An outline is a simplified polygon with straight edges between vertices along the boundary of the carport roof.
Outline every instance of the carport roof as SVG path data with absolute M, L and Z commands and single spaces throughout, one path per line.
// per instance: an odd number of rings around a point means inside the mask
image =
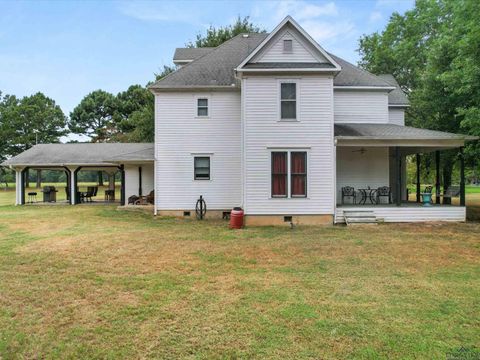
M 5 166 L 58 166 L 81 165 L 86 166 L 115 164 L 124 161 L 128 162 L 135 161 L 154 161 L 154 147 L 153 143 L 70 143 L 68 144 L 42 144 L 36 145 L 18 155 L 7 160 L 0 165 Z

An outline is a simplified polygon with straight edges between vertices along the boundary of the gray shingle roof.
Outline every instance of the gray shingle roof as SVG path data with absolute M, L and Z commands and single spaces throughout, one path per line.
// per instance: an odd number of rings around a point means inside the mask
M 240 34 L 222 44 L 203 56 L 179 69 L 151 85 L 150 89 L 167 89 L 221 86 L 226 87 L 231 87 L 237 85 L 237 81 L 234 76 L 234 68 L 239 65 L 244 58 L 260 44 L 260 43 L 268 34 L 249 34 L 247 38 Z
M 334 79 L 334 86 L 363 86 L 382 87 L 386 87 L 393 86 L 389 84 L 389 83 L 375 75 L 354 65 L 339 57 L 329 53 L 330 56 L 340 65 L 342 69 Z
M 166 90 L 171 89 L 221 87 L 230 87 L 239 85 L 234 76 L 234 69 L 269 35 L 265 33 L 261 34 L 252 33 L 245 37 L 244 34 L 240 34 L 221 45 L 215 48 L 208 48 L 204 50 L 193 48 L 177 49 L 175 53 L 175 60 L 188 60 L 193 56 L 198 56 L 196 60 L 184 66 L 150 86 L 151 89 L 161 89 Z M 373 86 L 384 87 L 393 85 L 383 79 L 357 67 L 350 63 L 334 55 L 330 54 L 335 61 L 342 67 L 342 71 L 334 78 L 334 86 Z M 258 65 L 248 64 L 252 68 L 258 67 L 264 65 Z
M 97 165 L 114 161 L 147 160 L 153 161 L 153 143 L 71 143 L 69 144 L 39 144 L 8 160 L 1 164 L 3 166 L 15 165 L 22 166 L 53 166 L 76 165 Z
M 174 62 L 178 61 L 181 62 L 195 60 L 207 54 L 216 48 L 208 47 L 204 47 L 202 48 L 177 48 L 175 51 L 173 59 Z
M 406 95 L 400 87 L 400 86 L 392 74 L 381 74 L 377 76 L 383 79 L 383 80 L 396 87 L 396 89 L 390 92 L 388 97 L 390 106 L 391 105 L 408 105 L 409 103 L 408 99 Z
M 357 138 L 366 140 L 369 139 L 394 140 L 398 139 L 405 140 L 475 140 L 476 138 L 471 136 L 444 132 L 391 124 L 335 124 L 334 129 L 335 137 L 340 138 Z

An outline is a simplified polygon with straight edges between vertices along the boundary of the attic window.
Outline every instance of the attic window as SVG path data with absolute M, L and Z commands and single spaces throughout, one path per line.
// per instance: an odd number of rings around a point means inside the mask
M 293 50 L 293 41 L 289 39 L 285 39 L 287 40 L 283 40 L 283 51 L 286 53 L 291 53 Z

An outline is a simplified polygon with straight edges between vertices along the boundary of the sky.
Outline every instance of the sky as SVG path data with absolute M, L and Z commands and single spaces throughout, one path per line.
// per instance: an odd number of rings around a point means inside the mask
M 41 91 L 58 103 L 67 116 L 89 92 L 100 89 L 116 94 L 134 84 L 146 85 L 165 65 L 171 65 L 175 47 L 182 47 L 212 25 L 217 27 L 230 24 L 239 16 L 249 16 L 252 22 L 270 31 L 287 15 L 291 15 L 325 49 L 353 63 L 359 60 L 357 49 L 359 36 L 382 30 L 393 12 L 402 13 L 413 7 L 413 0 L 275 1 L 55 1 L 0 1 L 0 91 L 4 94 L 13 94 L 21 97 Z

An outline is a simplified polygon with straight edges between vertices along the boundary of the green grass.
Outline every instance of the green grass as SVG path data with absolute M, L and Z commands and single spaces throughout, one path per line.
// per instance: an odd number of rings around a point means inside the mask
M 225 222 L 181 220 L 170 218 L 157 218 L 142 212 L 118 211 L 112 206 L 51 206 L 25 207 L 3 206 L 0 210 L 0 358 L 169 358 L 209 359 L 214 358 L 394 359 L 443 358 L 462 347 L 473 349 L 480 344 L 480 264 L 479 223 L 451 224 L 383 225 L 371 227 L 346 227 L 250 228 L 238 231 L 229 230 Z

